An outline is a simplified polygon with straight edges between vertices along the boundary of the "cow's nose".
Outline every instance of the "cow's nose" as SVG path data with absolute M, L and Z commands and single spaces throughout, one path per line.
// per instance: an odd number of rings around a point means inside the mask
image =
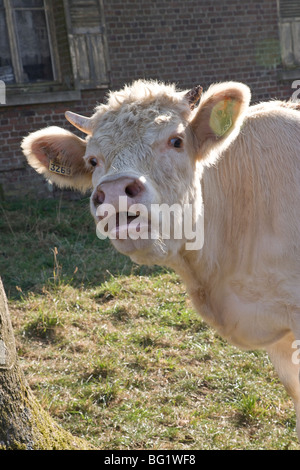
M 140 195 L 144 192 L 145 188 L 143 184 L 139 179 L 126 177 L 123 177 L 116 180 L 110 181 L 105 181 L 100 184 L 97 188 L 93 196 L 93 202 L 96 207 L 104 203 L 111 204 L 115 206 L 118 202 L 120 196 L 126 196 L 134 202 L 138 202 Z

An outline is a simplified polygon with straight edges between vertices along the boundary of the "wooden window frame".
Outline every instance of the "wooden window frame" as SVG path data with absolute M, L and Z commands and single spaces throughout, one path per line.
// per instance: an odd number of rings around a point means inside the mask
M 44 9 L 47 27 L 49 50 L 50 48 L 51 62 L 52 66 L 53 80 L 47 81 L 43 81 L 38 83 L 32 82 L 24 83 L 23 78 L 22 61 L 20 55 L 16 30 L 16 26 L 14 18 L 14 8 L 11 4 L 11 0 L 3 0 L 5 12 L 6 12 L 6 21 L 8 32 L 8 36 L 11 55 L 12 64 L 15 80 L 15 84 L 8 84 L 8 87 L 16 88 L 26 86 L 26 88 L 39 86 L 48 83 L 59 82 L 61 79 L 58 63 L 58 56 L 54 20 L 52 12 L 51 0 L 43 0 Z M 28 9 L 20 7 L 18 10 Z

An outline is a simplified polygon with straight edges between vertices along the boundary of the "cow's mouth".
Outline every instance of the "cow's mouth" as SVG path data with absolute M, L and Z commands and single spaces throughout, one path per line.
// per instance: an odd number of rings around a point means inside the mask
M 134 220 L 138 219 L 139 214 L 132 215 L 131 213 L 127 212 L 122 213 L 118 212 L 116 215 L 116 227 L 121 227 L 119 226 L 125 225 L 129 226 Z
M 144 232 L 149 230 L 150 223 L 149 219 L 141 218 L 139 212 L 135 213 L 125 212 L 118 212 L 110 217 L 104 221 L 103 217 L 98 217 L 98 221 L 101 222 L 101 231 L 105 233 L 102 233 L 107 236 L 111 239 L 117 239 L 121 240 L 130 239 L 136 239 L 141 237 Z

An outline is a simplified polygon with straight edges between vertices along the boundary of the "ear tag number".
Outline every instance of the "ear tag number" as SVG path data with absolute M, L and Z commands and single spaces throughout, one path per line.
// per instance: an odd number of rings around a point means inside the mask
M 65 176 L 71 176 L 72 174 L 71 168 L 70 167 L 62 166 L 59 162 L 55 161 L 50 161 L 49 166 L 49 171 L 53 173 Z

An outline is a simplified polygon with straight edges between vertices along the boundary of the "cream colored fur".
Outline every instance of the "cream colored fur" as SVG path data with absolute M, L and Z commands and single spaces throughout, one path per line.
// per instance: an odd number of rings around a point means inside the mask
M 148 206 L 152 203 L 183 204 L 194 203 L 194 218 L 201 217 L 204 205 L 205 228 L 203 249 L 194 253 L 185 249 L 185 240 L 151 240 L 140 243 L 113 241 L 114 246 L 138 263 L 161 264 L 174 268 L 181 276 L 196 308 L 206 321 L 233 344 L 246 349 L 262 348 L 268 351 L 281 379 L 294 401 L 297 415 L 297 431 L 300 439 L 300 400 L 299 365 L 292 363 L 292 344 L 295 339 L 300 340 L 300 115 L 297 105 L 275 101 L 249 107 L 250 91 L 244 84 L 231 82 L 214 85 L 203 95 L 198 107 L 191 111 L 184 92 L 178 92 L 174 86 L 153 82 L 137 81 L 131 86 L 110 94 L 106 103 L 96 108 L 94 115 L 87 122 L 92 134 L 85 142 L 85 175 L 90 174 L 89 160 L 95 156 L 98 165 L 93 170 L 93 196 L 101 184 L 131 176 L 145 180 L 145 189 L 139 201 Z M 30 163 L 41 172 L 45 173 L 32 151 L 37 136 L 32 135 L 25 140 L 23 147 Z M 182 148 L 171 147 L 172 137 L 184 140 Z M 94 217 L 96 210 L 91 198 L 91 207 Z M 78 175 L 78 161 L 75 170 Z M 57 135 L 52 137 L 56 143 Z

